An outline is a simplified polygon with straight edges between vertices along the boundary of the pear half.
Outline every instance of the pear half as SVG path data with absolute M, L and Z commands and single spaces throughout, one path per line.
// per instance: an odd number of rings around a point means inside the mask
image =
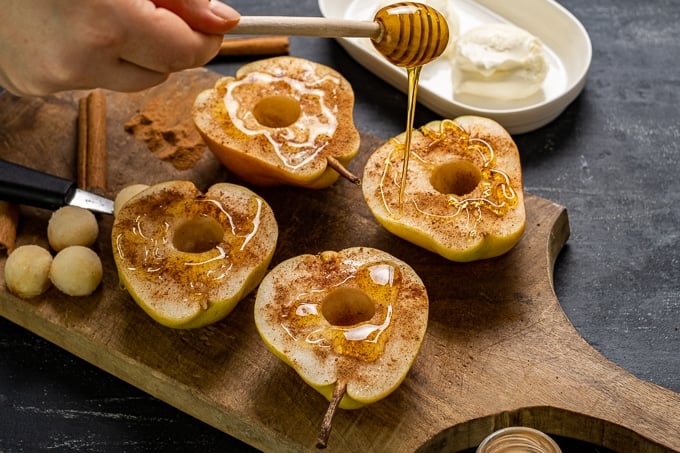
M 247 188 L 227 183 L 214 184 L 204 195 L 190 181 L 169 181 L 154 185 L 136 194 L 121 207 L 112 225 L 112 242 L 113 256 L 121 282 L 138 305 L 156 321 L 171 328 L 195 328 L 216 322 L 230 313 L 237 303 L 256 287 L 264 275 L 273 255 L 278 237 L 278 226 L 270 206 L 261 198 Z
M 353 121 L 354 93 L 348 81 L 336 71 L 326 66 L 297 57 L 282 56 L 252 62 L 240 68 L 234 77 L 223 77 L 216 82 L 213 88 L 201 92 L 195 100 L 192 112 L 194 123 L 209 148 L 223 165 L 244 181 L 258 186 L 290 185 L 312 188 L 324 188 L 335 182 L 340 174 L 332 168 L 336 163 L 342 170 L 358 152 L 360 139 Z
M 362 185 L 363 195 L 371 212 L 379 223 L 393 234 L 453 261 L 466 262 L 499 256 L 511 250 L 521 238 L 526 224 L 521 164 L 518 149 L 509 133 L 494 120 L 476 116 L 462 116 L 453 120 L 433 121 L 413 131 L 411 151 L 405 185 L 402 191 L 402 170 L 404 159 L 404 133 L 390 139 L 370 156 L 364 170 Z
M 380 400 L 395 390 L 407 375 L 418 353 L 426 331 L 428 315 L 428 296 L 423 282 L 409 265 L 381 250 L 365 247 L 356 247 L 337 251 L 327 251 L 316 255 L 306 254 L 291 258 L 279 264 L 265 276 L 257 292 L 254 312 L 256 326 L 263 340 L 272 352 L 295 370 L 303 380 L 331 401 L 328 417 L 325 438 L 330 430 L 330 418 L 336 407 L 352 409 Z

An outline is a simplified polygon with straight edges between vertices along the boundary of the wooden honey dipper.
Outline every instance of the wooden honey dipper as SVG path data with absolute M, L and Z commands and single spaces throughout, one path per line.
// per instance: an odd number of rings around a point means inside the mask
M 238 25 L 228 33 L 233 34 L 277 34 L 303 36 L 332 37 L 368 37 L 379 52 L 392 63 L 401 67 L 410 67 L 421 66 L 433 60 L 442 54 L 448 43 L 449 37 L 448 26 L 444 16 L 435 9 L 421 3 L 409 2 L 402 2 L 383 7 L 375 15 L 373 21 L 308 17 L 262 16 L 242 16 Z

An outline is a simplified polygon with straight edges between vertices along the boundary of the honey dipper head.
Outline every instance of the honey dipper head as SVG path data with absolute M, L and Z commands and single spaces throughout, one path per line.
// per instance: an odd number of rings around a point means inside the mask
M 443 15 L 433 8 L 425 4 L 412 2 L 400 2 L 380 8 L 373 19 L 382 26 L 380 35 L 372 40 L 374 47 L 393 64 L 402 67 L 412 67 L 421 66 L 432 61 L 441 55 L 446 48 L 449 40 L 449 32 L 447 22 Z

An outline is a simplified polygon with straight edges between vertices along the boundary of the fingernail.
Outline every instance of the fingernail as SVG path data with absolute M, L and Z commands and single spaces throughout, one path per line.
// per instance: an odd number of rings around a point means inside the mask
M 217 0 L 210 1 L 210 6 L 211 12 L 222 19 L 226 21 L 235 21 L 240 18 L 240 14 L 235 10 L 231 7 L 221 1 Z

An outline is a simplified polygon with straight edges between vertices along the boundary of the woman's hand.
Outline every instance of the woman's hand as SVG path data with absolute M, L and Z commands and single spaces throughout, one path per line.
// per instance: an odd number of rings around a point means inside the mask
M 239 15 L 234 9 L 217 0 L 5 0 L 0 21 L 0 86 L 15 94 L 39 96 L 70 89 L 85 89 L 98 87 L 121 91 L 137 91 L 163 82 L 171 72 L 204 65 L 217 54 L 223 34 L 238 23 Z

